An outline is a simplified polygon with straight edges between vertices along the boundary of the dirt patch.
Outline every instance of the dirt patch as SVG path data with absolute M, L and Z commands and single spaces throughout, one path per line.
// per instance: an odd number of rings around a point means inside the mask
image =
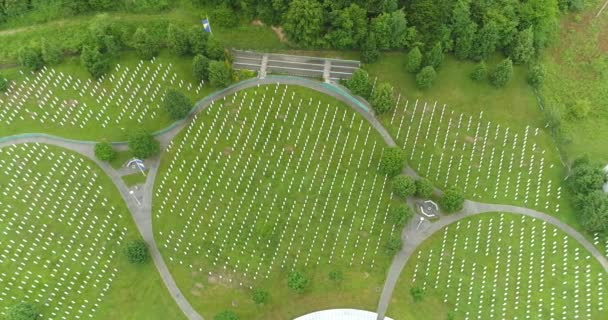
M 476 138 L 469 136 L 465 136 L 465 142 L 472 143 L 474 143 L 476 139 Z
M 72 108 L 78 105 L 80 103 L 76 100 L 72 99 L 67 99 L 69 100 L 64 100 L 62 106 L 65 106 L 67 108 Z
M 254 26 L 262 26 L 266 25 L 261 21 L 262 20 L 256 19 L 252 21 L 251 20 L 251 25 Z
M 276 34 L 279 39 L 279 41 L 283 43 L 287 42 L 285 34 L 283 28 L 279 26 L 272 26 L 271 28 L 275 34 Z
M 291 154 L 293 154 L 295 150 L 296 149 L 292 146 L 286 146 L 284 149 L 286 153 Z
M 213 275 L 209 275 L 208 278 L 208 282 L 211 284 L 218 284 L 220 281 L 219 277 Z
M 229 156 L 234 150 L 230 147 L 226 147 L 222 152 L 223 155 L 225 156 Z
M 195 283 L 193 288 L 190 291 L 191 294 L 195 296 L 201 296 L 202 294 L 202 290 L 204 287 L 205 286 L 201 283 Z

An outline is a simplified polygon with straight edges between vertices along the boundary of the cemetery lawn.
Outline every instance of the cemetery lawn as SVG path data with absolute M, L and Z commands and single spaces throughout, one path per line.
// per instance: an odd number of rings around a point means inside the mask
M 351 108 L 325 95 L 297 86 L 269 85 L 247 89 L 217 101 L 201 113 L 172 142 L 162 156 L 153 198 L 153 225 L 158 246 L 181 291 L 202 315 L 210 318 L 221 310 L 232 309 L 243 319 L 287 319 L 316 310 L 339 307 L 374 309 L 391 259 L 384 251 L 385 242 L 398 232 L 387 218 L 387 212 L 396 202 L 390 198 L 387 180 L 376 172 L 384 142 L 369 124 Z M 287 288 L 287 274 L 293 270 L 302 271 L 311 282 L 302 295 Z M 251 299 L 251 288 L 266 290 L 272 295 L 267 305 L 255 306 Z M 341 271 L 345 277 L 341 284 L 328 279 L 329 271 Z
M 524 319 L 529 317 L 533 319 L 574 319 L 576 315 L 585 319 L 604 319 L 608 296 L 602 294 L 608 290 L 607 275 L 598 262 L 578 243 L 550 225 L 528 217 L 497 213 L 490 213 L 464 219 L 438 232 L 425 241 L 413 254 L 403 271 L 394 292 L 387 316 L 397 320 L 420 319 L 446 319 L 450 313 L 457 319 L 473 318 L 492 319 Z M 415 303 L 410 292 L 412 288 L 424 289 L 422 300 Z
M 118 191 L 107 176 L 91 161 L 73 153 L 57 147 L 40 144 L 21 144 L 0 149 L 0 202 L 2 209 L 0 213 L 0 228 L 3 232 L 0 236 L 0 280 L 3 284 L 0 302 L 0 314 L 15 303 L 24 300 L 33 303 L 45 318 L 56 317 L 76 318 L 76 316 L 100 319 L 185 319 L 164 286 L 152 262 L 140 266 L 129 263 L 124 253 L 125 241 L 139 239 L 139 234 Z

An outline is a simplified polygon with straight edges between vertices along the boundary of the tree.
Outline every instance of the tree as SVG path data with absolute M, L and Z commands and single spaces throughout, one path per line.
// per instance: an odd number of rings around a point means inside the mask
M 117 155 L 117 153 L 113 148 L 111 144 L 107 142 L 99 142 L 101 143 L 96 143 L 94 147 L 94 153 L 96 157 L 100 160 L 105 161 L 111 161 L 115 159 Z
M 601 190 L 596 190 L 579 198 L 577 207 L 579 208 L 578 218 L 585 230 L 591 233 L 604 233 L 608 232 L 608 196 Z
M 160 46 L 154 38 L 149 34 L 147 29 L 139 27 L 134 34 L 132 39 L 133 45 L 139 58 L 146 60 L 150 60 L 158 54 L 160 50 Z
M 331 280 L 335 282 L 341 282 L 344 278 L 344 276 L 342 272 L 341 271 L 333 270 L 329 272 L 328 277 Z
M 210 60 L 206 57 L 200 54 L 198 54 L 194 57 L 193 62 L 193 72 L 195 79 L 199 82 L 208 81 L 209 79 L 209 66 Z
M 367 14 L 365 10 L 356 4 L 351 4 L 350 6 L 341 10 L 335 10 L 330 13 L 332 29 L 326 36 L 333 47 L 341 49 L 348 49 L 361 46 L 366 38 L 368 29 Z
M 375 33 L 370 32 L 367 36 L 362 46 L 361 58 L 362 62 L 367 63 L 372 63 L 377 61 L 380 55 L 380 53 L 377 47 Z
M 186 117 L 192 108 L 192 103 L 188 97 L 181 92 L 174 89 L 169 89 L 165 94 L 163 101 L 163 106 L 164 110 L 168 113 L 171 119 L 176 120 L 182 119 Z
M 211 61 L 208 68 L 209 78 L 211 85 L 217 87 L 222 87 L 220 88 L 226 87 L 231 84 L 232 78 L 231 69 L 227 66 L 225 62 L 221 61 Z
M 398 174 L 402 171 L 405 164 L 405 155 L 402 149 L 398 147 L 390 147 L 384 149 L 380 162 L 379 169 L 380 172 L 389 176 L 390 177 L 396 176 Z
M 426 65 L 432 66 L 434 69 L 438 69 L 441 65 L 444 59 L 443 46 L 442 48 L 441 42 L 437 42 L 430 51 L 428 51 L 426 58 Z
M 289 8 L 286 13 L 283 19 L 283 27 L 289 39 L 295 43 L 305 47 L 311 47 L 321 45 L 321 34 L 323 30 L 324 20 L 324 14 L 323 9 L 319 2 L 315 0 L 294 0 L 289 4 Z
M 402 242 L 400 238 L 393 236 L 391 236 L 387 241 L 385 244 L 385 251 L 389 256 L 393 256 L 399 251 L 402 249 Z
M 454 39 L 454 53 L 457 58 L 461 59 L 465 59 L 471 56 L 473 46 L 475 39 L 475 34 L 478 26 L 471 20 L 470 11 L 470 0 L 458 0 L 454 6 L 451 19 L 452 30 L 452 35 Z
M 546 72 L 544 67 L 543 65 L 539 63 L 535 63 L 530 66 L 528 70 L 527 82 L 533 87 L 536 88 L 540 88 L 543 84 Z
M 132 240 L 127 243 L 125 251 L 127 258 L 130 263 L 137 264 L 142 264 L 146 262 L 149 258 L 148 248 L 146 243 L 142 240 Z
M 399 174 L 393 178 L 391 182 L 393 193 L 402 198 L 406 198 L 412 195 L 416 192 L 416 188 L 415 184 L 414 179 L 408 176 L 403 174 Z
M 478 61 L 487 59 L 496 49 L 499 39 L 498 27 L 494 21 L 490 21 L 485 23 L 478 33 L 471 53 L 471 58 Z
M 20 302 L 8 308 L 6 312 L 6 320 L 35 320 L 39 318 L 39 315 L 34 305 L 28 302 Z
M 371 85 L 368 74 L 365 70 L 361 69 L 357 69 L 349 80 L 346 81 L 346 86 L 350 89 L 353 94 L 361 96 L 368 99 L 371 92 Z
M 475 81 L 480 82 L 486 79 L 488 71 L 485 62 L 482 60 L 476 64 L 473 70 L 470 74 L 470 78 Z
M 416 83 L 419 89 L 427 89 L 431 87 L 436 77 L 436 73 L 434 68 L 432 67 L 434 66 L 425 66 L 416 76 Z
M 203 28 L 199 26 L 194 26 L 188 30 L 188 40 L 190 52 L 195 55 L 200 54 L 206 54 L 207 46 L 209 35 L 205 32 Z
M 225 310 L 219 313 L 214 316 L 213 320 L 239 320 L 239 319 L 234 312 L 227 310 Z
M 371 104 L 376 114 L 382 114 L 391 111 L 395 104 L 394 97 L 392 92 L 393 90 L 392 86 L 388 83 L 381 83 L 377 85 L 371 97 Z
M 531 27 L 526 29 L 519 32 L 516 37 L 511 47 L 511 57 L 514 63 L 519 64 L 523 64 L 528 62 L 533 57 L 535 52 L 534 43 L 534 35 L 533 31 Z
M 428 198 L 433 194 L 434 190 L 433 184 L 427 179 L 423 178 L 421 178 L 417 180 L 416 179 L 415 184 L 416 190 L 415 195 L 420 198 Z
M 225 57 L 225 53 L 224 48 L 220 41 L 216 38 L 212 36 L 208 38 L 206 45 L 206 56 L 214 60 L 223 60 Z
M 410 293 L 414 301 L 414 302 L 418 302 L 422 300 L 424 296 L 425 292 L 425 290 L 419 287 L 413 287 L 410 289 Z
M 416 47 L 411 50 L 410 51 L 407 56 L 406 66 L 406 70 L 411 73 L 417 73 L 420 69 L 422 61 L 422 55 L 418 47 Z
M 270 295 L 267 291 L 259 289 L 254 289 L 252 293 L 252 299 L 255 304 L 260 305 L 265 304 L 269 301 Z
M 39 47 L 30 46 L 26 46 L 21 48 L 18 52 L 18 60 L 21 65 L 29 70 L 34 71 L 41 69 L 44 64 L 43 58 L 42 57 L 42 53 Z
M 2 76 L 4 75 L 0 74 L 0 92 L 4 92 L 8 90 L 8 87 L 9 83 L 7 79 Z
M 299 293 L 303 292 L 304 290 L 307 286 L 309 282 L 309 281 L 306 277 L 306 276 L 299 272 L 295 271 L 296 272 L 290 272 L 288 276 L 288 282 L 287 284 L 289 288 Z
M 513 64 L 510 58 L 506 58 L 501 62 L 495 68 L 490 75 L 490 80 L 491 84 L 497 87 L 502 87 L 506 85 L 511 79 L 513 75 Z
M 573 103 L 568 105 L 569 109 L 569 114 L 571 118 L 578 119 L 578 120 L 586 118 L 591 110 L 591 106 L 590 101 L 586 98 L 580 98 L 582 99 L 578 99 Z
M 573 192 L 578 195 L 585 195 L 601 189 L 606 180 L 606 176 L 599 165 L 594 163 L 586 156 L 581 156 L 573 162 L 571 171 L 568 180 L 569 185 Z
M 44 63 L 51 65 L 55 65 L 60 63 L 63 59 L 63 53 L 57 45 L 53 44 L 48 41 L 42 41 L 41 52 Z
M 460 190 L 452 187 L 446 190 L 443 196 L 440 200 L 440 204 L 444 210 L 448 213 L 452 213 L 458 211 L 460 211 L 463 207 L 464 201 L 464 197 Z
M 181 27 L 173 24 L 169 24 L 167 31 L 167 44 L 172 53 L 179 55 L 187 55 L 190 51 L 190 47 L 188 35 L 186 31 Z
M 395 224 L 396 226 L 401 227 L 405 226 L 409 222 L 413 216 L 413 212 L 409 206 L 404 204 L 400 204 L 392 207 L 390 213 L 389 212 L 391 222 Z
M 152 156 L 157 154 L 160 150 L 160 143 L 150 134 L 145 131 L 137 131 L 129 135 L 128 146 L 131 151 L 135 157 L 142 158 L 148 158 Z
M 94 47 L 85 46 L 82 50 L 80 59 L 82 64 L 87 70 L 93 78 L 97 79 L 101 78 L 104 74 L 108 72 L 110 68 L 110 63 L 108 58 L 101 54 L 98 48 Z

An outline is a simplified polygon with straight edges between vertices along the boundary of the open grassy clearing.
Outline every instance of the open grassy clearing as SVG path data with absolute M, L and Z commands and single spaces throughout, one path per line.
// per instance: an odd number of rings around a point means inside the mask
M 0 120 L 3 124 L 0 128 L 0 137 L 20 133 L 47 133 L 69 138 L 93 140 L 125 141 L 129 131 L 136 127 L 156 131 L 168 126 L 172 121 L 161 107 L 164 92 L 170 88 L 178 89 L 190 97 L 192 102 L 212 91 L 211 87 L 193 82 L 190 67 L 190 59 L 184 58 L 176 59 L 164 55 L 152 61 L 144 61 L 136 59 L 133 54 L 126 54 L 117 62 L 113 71 L 98 81 L 91 79 L 80 65 L 78 59 L 74 58 L 56 68 L 48 68 L 33 74 L 20 71 L 11 80 L 9 90 L 0 96 Z
M 139 239 L 139 235 L 117 190 L 106 175 L 90 161 L 60 148 L 39 144 L 23 144 L 0 149 L 0 208 L 0 280 L 1 284 L 0 314 L 4 314 L 7 308 L 20 301 L 26 301 L 36 304 L 44 319 L 70 319 L 83 318 L 106 319 L 183 319 L 182 315 L 163 285 L 152 263 L 136 266 L 129 264 L 123 252 L 124 241 Z
M 143 184 L 146 182 L 148 170 L 145 170 L 145 175 L 140 172 L 135 173 L 127 175 L 121 177 L 125 184 L 129 187 L 131 187 L 139 184 Z
M 396 230 L 386 219 L 391 203 L 386 178 L 376 173 L 384 143 L 364 119 L 346 105 L 307 89 L 282 85 L 272 85 L 248 89 L 216 102 L 201 114 L 173 141 L 163 157 L 156 182 L 153 215 L 157 242 L 177 282 L 193 305 L 206 317 L 231 306 L 231 301 L 236 301 L 235 312 L 245 319 L 285 319 L 315 310 L 332 307 L 363 307 L 372 309 L 377 300 L 389 258 L 383 251 L 383 245 Z M 313 282 L 303 296 L 290 291 L 286 285 L 287 273 L 294 270 L 303 271 Z M 272 296 L 270 305 L 258 309 L 250 299 L 250 287 L 269 290 Z M 343 286 L 332 283 L 326 277 L 333 270 L 344 271 L 345 278 Z
M 396 320 L 417 319 L 446 319 L 450 313 L 457 319 L 605 319 L 608 297 L 604 294 L 608 287 L 607 275 L 596 260 L 574 240 L 552 226 L 529 217 L 498 213 L 492 213 L 462 220 L 437 233 L 419 247 L 406 266 L 395 289 L 388 315 Z M 425 292 L 421 301 L 415 302 L 409 291 L 413 288 L 420 288 Z

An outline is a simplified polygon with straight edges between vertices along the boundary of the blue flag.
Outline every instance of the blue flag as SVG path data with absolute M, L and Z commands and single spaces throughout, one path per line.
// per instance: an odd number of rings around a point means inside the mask
M 208 19 L 203 19 L 202 22 L 205 32 L 211 33 L 211 27 Z

